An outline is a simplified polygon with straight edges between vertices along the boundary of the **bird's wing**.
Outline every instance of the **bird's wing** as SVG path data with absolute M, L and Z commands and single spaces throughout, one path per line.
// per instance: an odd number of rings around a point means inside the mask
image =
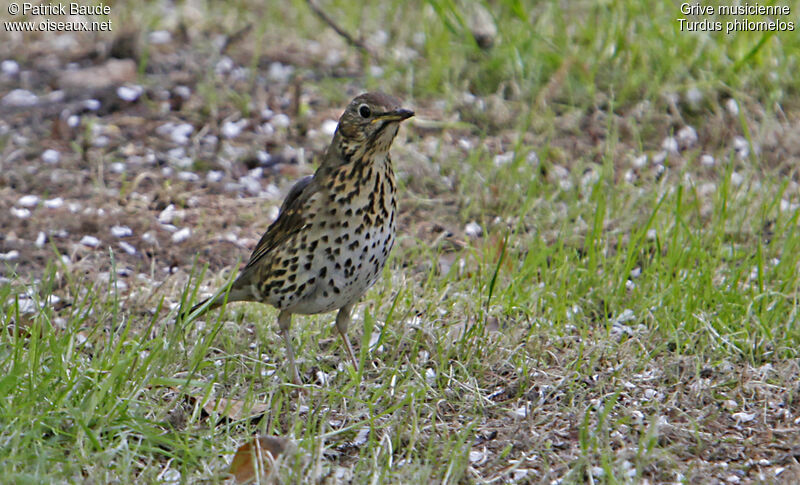
M 243 271 L 255 265 L 258 261 L 302 227 L 304 223 L 303 206 L 314 190 L 310 186 L 314 177 L 310 175 L 301 179 L 292 187 L 282 205 L 277 219 L 268 228 L 259 241 Z

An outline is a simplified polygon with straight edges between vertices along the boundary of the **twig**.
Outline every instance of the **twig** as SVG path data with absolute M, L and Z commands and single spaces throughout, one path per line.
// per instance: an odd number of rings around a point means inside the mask
M 306 0 L 309 7 L 321 20 L 327 24 L 339 35 L 347 41 L 351 45 L 361 50 L 372 57 L 378 57 L 365 44 L 361 38 L 357 39 L 352 36 L 342 28 L 318 6 L 311 0 Z

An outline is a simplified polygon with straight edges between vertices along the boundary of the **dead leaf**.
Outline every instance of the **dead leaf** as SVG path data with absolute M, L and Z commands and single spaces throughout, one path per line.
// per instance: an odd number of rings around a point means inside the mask
M 253 403 L 250 407 L 245 410 L 245 402 L 240 400 L 220 398 L 216 400 L 211 399 L 203 405 L 203 410 L 210 415 L 217 414 L 221 417 L 225 417 L 234 421 L 246 418 L 251 418 L 263 415 L 270 407 L 264 403 Z M 195 397 L 193 399 L 200 399 Z
M 275 461 L 287 448 L 291 441 L 284 438 L 269 436 L 259 436 L 241 446 L 237 450 L 229 469 L 229 474 L 233 475 L 236 484 L 252 483 L 258 476 L 262 481 L 269 479 L 275 469 Z
M 101 89 L 126 83 L 135 81 L 136 77 L 136 63 L 130 59 L 110 59 L 105 64 L 69 71 L 64 71 L 59 80 L 59 85 L 63 88 L 86 89 Z

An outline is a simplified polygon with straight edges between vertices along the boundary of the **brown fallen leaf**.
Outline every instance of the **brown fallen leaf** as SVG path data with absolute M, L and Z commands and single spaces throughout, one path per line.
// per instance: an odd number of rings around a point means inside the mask
M 110 59 L 105 64 L 69 71 L 64 71 L 59 78 L 59 85 L 63 88 L 70 89 L 88 89 L 95 90 L 123 84 L 127 82 L 132 82 L 136 80 L 136 63 L 130 59 Z
M 245 411 L 245 402 L 240 400 L 220 398 L 215 400 L 211 399 L 203 405 L 203 410 L 209 415 L 216 413 L 221 417 L 225 417 L 234 421 L 242 419 L 255 417 L 263 415 L 270 407 L 264 403 L 254 403 Z M 202 399 L 193 396 L 192 399 Z
M 275 463 L 278 458 L 287 448 L 291 441 L 285 438 L 269 436 L 258 436 L 238 448 L 229 469 L 229 473 L 234 477 L 235 483 L 240 484 L 252 483 L 259 476 L 261 482 L 274 479 Z

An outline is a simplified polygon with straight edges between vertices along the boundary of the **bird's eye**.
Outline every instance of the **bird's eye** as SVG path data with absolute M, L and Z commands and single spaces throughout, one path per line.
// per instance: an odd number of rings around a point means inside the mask
M 362 118 L 368 118 L 371 116 L 371 112 L 370 108 L 366 104 L 362 104 L 359 108 L 359 113 Z

